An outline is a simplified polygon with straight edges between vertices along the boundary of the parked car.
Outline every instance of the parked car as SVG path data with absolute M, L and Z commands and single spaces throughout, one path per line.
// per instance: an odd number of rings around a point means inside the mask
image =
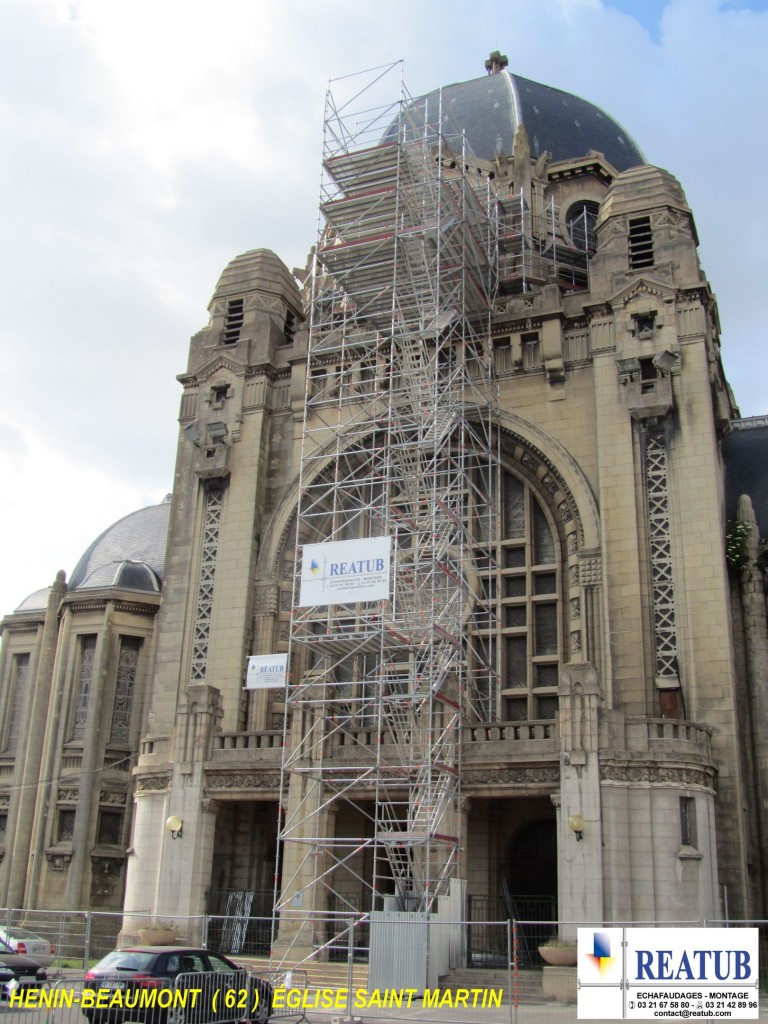
M 5 996 L 8 992 L 7 985 L 16 983 L 22 987 L 27 987 L 40 985 L 47 980 L 47 972 L 40 962 L 33 958 L 16 952 L 6 943 L 0 940 L 0 979 L 1 993 Z
M 86 973 L 84 988 L 131 993 L 130 1006 L 121 1005 L 118 997 L 114 1006 L 98 1008 L 82 1008 L 89 1024 L 119 1024 L 127 1020 L 152 1024 L 206 1024 L 248 1020 L 262 1023 L 269 1020 L 272 1010 L 272 987 L 267 980 L 250 974 L 220 953 L 195 947 L 165 946 L 131 946 L 111 952 Z M 196 1006 L 162 1008 L 137 1005 L 134 990 L 159 988 L 201 989 Z
M 52 964 L 55 953 L 55 949 L 48 939 L 22 927 L 13 926 L 9 928 L 0 928 L 0 939 L 16 952 L 21 954 L 30 956 L 43 966 L 48 967 Z

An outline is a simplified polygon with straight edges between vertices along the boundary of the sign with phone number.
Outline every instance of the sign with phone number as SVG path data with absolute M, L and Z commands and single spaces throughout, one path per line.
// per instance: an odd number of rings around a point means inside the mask
M 759 1014 L 759 940 L 757 928 L 659 928 L 579 929 L 577 945 L 578 1019 L 638 1019 L 661 1018 L 682 1020 L 695 1018 L 756 1019 Z

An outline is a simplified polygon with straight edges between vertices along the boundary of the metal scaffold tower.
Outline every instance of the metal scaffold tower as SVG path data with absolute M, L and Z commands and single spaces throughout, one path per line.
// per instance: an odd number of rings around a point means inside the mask
M 290 639 L 291 684 L 283 770 L 282 819 L 283 868 L 278 909 L 282 934 L 290 933 L 290 915 L 325 914 L 326 928 L 313 944 L 333 943 L 351 914 L 365 915 L 390 897 L 400 909 L 430 911 L 457 871 L 461 844 L 459 800 L 462 726 L 469 720 L 489 720 L 495 700 L 495 676 L 475 599 L 495 560 L 492 502 L 496 491 L 493 423 L 496 405 L 489 332 L 497 248 L 495 206 L 486 180 L 478 175 L 461 133 L 452 132 L 442 111 L 415 104 L 400 85 L 397 102 L 378 104 L 374 97 L 399 77 L 399 63 L 332 83 L 327 97 L 319 240 L 315 251 L 297 536 L 297 565 Z M 391 575 L 386 599 L 310 605 L 300 600 L 302 573 L 307 571 L 306 545 L 389 538 Z

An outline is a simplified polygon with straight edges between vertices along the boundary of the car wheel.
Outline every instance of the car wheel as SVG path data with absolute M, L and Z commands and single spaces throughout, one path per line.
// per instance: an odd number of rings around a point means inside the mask
M 272 1011 L 272 1001 L 273 993 L 272 986 L 266 981 L 262 979 L 256 978 L 252 980 L 252 991 L 258 992 L 259 998 L 258 1005 L 255 1012 L 250 1019 L 255 1024 L 265 1024 L 270 1018 Z M 251 1006 L 255 1000 L 252 998 Z

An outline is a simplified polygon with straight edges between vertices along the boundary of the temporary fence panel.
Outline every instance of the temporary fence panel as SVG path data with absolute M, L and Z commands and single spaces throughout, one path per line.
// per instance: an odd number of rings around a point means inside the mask
M 421 993 L 430 983 L 427 973 L 430 915 L 422 912 L 377 911 L 370 914 L 369 988 L 390 989 L 412 988 Z

